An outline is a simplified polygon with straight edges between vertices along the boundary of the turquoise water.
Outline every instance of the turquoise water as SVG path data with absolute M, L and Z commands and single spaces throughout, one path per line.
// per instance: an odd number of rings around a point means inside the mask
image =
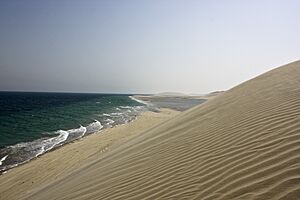
M 69 142 L 100 130 L 120 124 L 126 123 L 135 118 L 138 113 L 147 109 L 145 105 L 132 99 L 129 95 L 95 94 L 52 93 L 34 93 L 12 92 L 0 92 L 0 171 L 3 171 L 19 164 L 27 161 L 52 149 Z

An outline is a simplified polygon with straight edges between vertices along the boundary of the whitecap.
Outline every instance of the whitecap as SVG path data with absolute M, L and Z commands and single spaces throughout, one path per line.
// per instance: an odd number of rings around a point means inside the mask
M 1 157 L 0 163 L 0 167 L 2 164 L 4 160 L 5 162 L 5 159 L 9 156 L 8 155 L 4 156 L 2 159 Z
M 74 136 L 76 138 L 83 137 L 85 134 L 87 130 L 87 128 L 81 125 L 80 126 L 80 127 L 76 129 L 71 129 L 67 131 L 69 134 L 69 136 Z
M 100 130 L 104 127 L 103 126 L 98 120 L 95 120 L 95 121 L 87 126 L 87 131 L 88 133 L 92 133 Z
M 151 104 L 142 100 L 138 99 L 134 98 L 136 97 L 130 96 L 129 97 L 130 99 L 142 104 L 147 105 L 151 105 Z
M 119 115 L 123 115 L 123 113 L 119 112 L 116 112 L 109 114 L 114 116 L 116 115 L 119 116 Z
M 68 136 L 69 136 L 69 132 L 68 131 L 60 130 L 59 131 L 55 132 L 59 134 L 58 136 L 44 140 L 39 144 L 37 144 L 37 147 L 40 148 L 40 151 L 35 155 L 38 156 L 46 152 L 51 150 L 54 147 L 58 145 L 67 140 Z
M 115 121 L 111 119 L 105 119 L 104 121 L 108 122 L 105 124 L 110 127 L 112 127 L 112 124 L 116 122 Z
M 120 106 L 120 108 L 127 109 L 131 109 L 133 107 L 131 106 Z

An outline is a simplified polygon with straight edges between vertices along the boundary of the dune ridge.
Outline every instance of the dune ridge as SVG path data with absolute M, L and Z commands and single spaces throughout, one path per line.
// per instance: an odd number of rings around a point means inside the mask
M 27 199 L 72 199 L 77 200 L 90 199 L 199 199 L 203 200 L 214 199 L 254 199 L 258 200 L 273 199 L 281 200 L 286 199 L 299 199 L 300 195 L 300 60 L 275 69 L 239 85 L 209 101 L 147 131 L 107 154 L 104 159 L 98 160 L 68 176 L 36 190 L 34 193 L 28 194 Z

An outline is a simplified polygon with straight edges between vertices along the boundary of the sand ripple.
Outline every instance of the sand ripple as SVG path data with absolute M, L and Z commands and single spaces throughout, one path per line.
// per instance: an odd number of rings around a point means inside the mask
M 199 199 L 203 200 L 214 199 L 254 199 L 258 200 L 273 199 L 300 199 L 300 62 L 298 61 L 271 71 L 244 83 L 234 88 L 198 107 L 188 111 L 165 123 L 160 125 L 136 138 L 108 154 L 105 159 L 97 161 L 79 170 L 75 173 L 41 189 L 28 198 L 33 199 L 79 199 Z

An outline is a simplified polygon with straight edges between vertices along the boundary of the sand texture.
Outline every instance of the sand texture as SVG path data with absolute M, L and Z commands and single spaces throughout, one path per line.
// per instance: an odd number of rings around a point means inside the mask
M 48 184 L 44 184 L 23 196 L 30 200 L 53 199 L 87 200 L 102 199 L 110 200 L 115 199 L 196 199 L 204 200 L 214 199 L 254 199 L 258 200 L 275 199 L 300 199 L 300 61 L 276 69 L 241 84 L 201 105 L 184 112 L 152 129 L 134 138 L 105 154 L 103 158 L 93 161 L 69 174 Z
M 18 200 L 29 194 L 34 190 L 69 174 L 81 167 L 89 163 L 100 159 L 113 149 L 117 147 L 131 138 L 143 133 L 143 131 L 159 124 L 175 116 L 180 112 L 167 109 L 161 109 L 161 112 L 157 113 L 151 112 L 144 112 L 135 120 L 127 124 L 117 126 L 117 127 L 106 129 L 96 134 L 90 135 L 53 151 L 43 155 L 36 159 L 30 162 L 10 170 L 5 174 L 0 177 L 0 200 Z M 46 200 L 52 198 L 41 198 Z

